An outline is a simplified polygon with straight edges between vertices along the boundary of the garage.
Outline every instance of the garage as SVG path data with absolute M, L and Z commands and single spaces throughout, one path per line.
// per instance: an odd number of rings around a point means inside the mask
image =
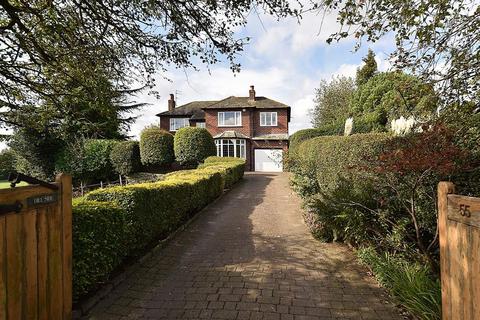
M 283 172 L 283 149 L 254 149 L 255 167 L 255 171 L 266 172 Z

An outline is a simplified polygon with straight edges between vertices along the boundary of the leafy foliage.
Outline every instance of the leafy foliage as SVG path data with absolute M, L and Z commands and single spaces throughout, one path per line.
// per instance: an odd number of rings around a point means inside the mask
M 107 181 L 115 176 L 115 170 L 111 160 L 111 156 L 112 149 L 119 142 L 115 140 L 97 139 L 78 139 L 75 144 L 69 145 L 60 152 L 56 159 L 56 170 L 72 174 L 73 177 L 85 183 L 95 181 Z
M 241 179 L 245 162 L 241 160 L 222 162 L 212 160 L 211 165 L 199 169 L 179 171 L 167 175 L 162 181 L 99 189 L 89 193 L 85 198 L 75 200 L 73 204 L 73 243 L 74 251 L 73 268 L 74 298 L 77 300 L 90 291 L 95 290 L 98 285 L 107 280 L 114 270 L 129 258 L 137 257 L 140 251 L 155 241 L 166 237 L 194 214 L 221 194 L 225 185 L 234 183 Z
M 313 224 L 322 228 L 314 232 L 321 238 L 327 240 L 341 240 L 356 245 L 374 246 L 380 250 L 402 253 L 411 259 L 428 265 L 433 272 L 438 272 L 438 239 L 436 197 L 436 184 L 443 179 L 456 179 L 460 174 L 478 166 L 471 156 L 471 152 L 457 145 L 451 130 L 443 126 L 437 125 L 424 132 L 402 137 L 391 137 L 385 134 L 358 134 L 348 137 L 319 137 L 304 141 L 296 149 L 294 156 L 295 165 L 291 170 L 295 173 L 292 181 L 294 189 L 304 198 L 308 210 L 314 214 Z M 477 188 L 471 178 L 470 190 Z
M 375 55 L 374 53 L 370 48 L 366 57 L 362 59 L 365 64 L 365 65 L 358 69 L 357 69 L 355 82 L 357 86 L 360 86 L 366 83 L 370 79 L 377 73 L 377 64 L 375 60 Z
M 7 179 L 10 172 L 14 171 L 15 163 L 14 164 L 15 158 L 15 156 L 11 149 L 5 149 L 1 151 L 0 152 L 0 178 L 1 180 L 5 180 Z
M 371 1 L 352 1 L 330 0 L 315 3 L 314 7 L 337 12 L 339 22 L 342 26 L 340 30 L 331 36 L 327 42 L 353 36 L 357 39 L 357 49 L 363 40 L 374 42 L 391 33 L 395 34 L 396 49 L 390 57 L 396 68 L 407 69 L 420 76 L 421 80 L 435 85 L 440 95 L 447 105 L 471 100 L 478 104 L 480 96 L 479 92 L 480 86 L 479 76 L 480 70 L 479 56 L 480 35 L 477 31 L 480 27 L 480 20 L 478 16 L 480 9 L 477 1 L 473 0 L 438 1 L 432 0 L 393 1 L 389 0 Z
M 333 77 L 330 82 L 323 80 L 320 82 L 320 86 L 315 91 L 315 105 L 311 113 L 311 121 L 314 128 L 319 128 L 325 126 L 343 126 L 343 125 L 350 114 L 349 105 L 355 90 L 354 79 L 342 76 L 338 77 Z
M 178 129 L 174 137 L 174 151 L 176 160 L 183 165 L 197 165 L 205 160 L 207 157 L 216 155 L 216 146 L 213 138 L 209 132 L 205 128 L 189 127 Z
M 125 233 L 126 225 L 123 219 L 124 210 L 112 202 L 104 202 L 90 201 L 80 198 L 73 201 L 73 217 L 72 228 L 73 256 L 73 291 L 75 300 L 96 288 L 98 284 L 108 280 L 109 273 L 117 267 L 125 256 L 125 244 L 123 240 Z
M 115 169 L 115 171 L 122 175 L 128 175 L 135 172 L 139 171 L 141 167 L 140 150 L 138 141 L 123 141 L 116 144 L 112 149 L 110 156 L 111 162 Z
M 52 180 L 55 172 L 55 159 L 62 146 L 60 141 L 49 134 L 48 130 L 38 130 L 24 128 L 17 130 L 13 136 L 9 140 L 8 144 L 15 156 L 15 169 L 19 172 L 44 180 Z
M 402 116 L 406 118 L 413 116 L 418 119 L 429 119 L 434 115 L 437 107 L 437 99 L 434 91 L 431 86 L 425 84 L 415 77 L 399 72 L 387 72 L 378 74 L 359 87 L 353 96 L 350 106 L 351 111 L 355 117 L 356 122 L 361 123 L 364 127 L 379 131 L 386 127 L 389 122 Z
M 416 263 L 412 263 L 400 257 L 386 253 L 382 256 L 375 252 L 374 248 L 366 248 L 358 251 L 358 255 L 361 261 L 370 267 L 378 280 L 384 286 L 389 289 L 396 299 L 411 312 L 421 319 L 430 320 L 441 319 L 441 285 L 439 279 L 432 276 L 427 266 Z
M 173 139 L 173 135 L 157 126 L 151 126 L 146 128 L 141 132 L 140 139 L 140 155 L 142 164 L 148 166 L 164 166 L 169 165 L 174 162 Z
M 235 57 L 243 48 L 248 39 L 238 39 L 234 37 L 234 29 L 246 23 L 246 17 L 253 6 L 264 9 L 267 13 L 280 17 L 295 14 L 289 7 L 288 2 L 283 0 L 215 1 L 189 1 L 181 2 L 174 0 L 158 2 L 147 1 L 107 0 L 76 1 L 70 0 L 33 0 L 27 2 L 7 1 L 0 3 L 0 45 L 2 57 L 0 64 L 0 81 L 2 89 L 0 123 L 5 124 L 12 120 L 11 113 L 29 106 L 35 106 L 40 102 L 51 107 L 51 111 L 60 116 L 66 105 L 64 98 L 81 98 L 93 88 L 97 87 L 97 83 L 91 83 L 92 76 L 83 77 L 83 73 L 91 74 L 97 71 L 104 72 L 113 80 L 117 88 L 126 88 L 134 81 L 141 81 L 140 87 L 153 86 L 154 70 L 164 71 L 166 66 L 190 67 L 197 61 L 210 65 L 225 57 L 230 61 L 232 70 L 238 70 L 239 66 L 235 61 Z M 89 122 L 84 119 L 77 118 L 80 126 Z M 102 102 L 108 93 L 102 91 L 99 98 Z

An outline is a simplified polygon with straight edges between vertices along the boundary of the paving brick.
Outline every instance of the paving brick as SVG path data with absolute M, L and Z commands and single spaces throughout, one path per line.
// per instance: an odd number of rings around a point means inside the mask
M 300 200 L 289 190 L 288 174 L 265 174 L 247 173 L 244 180 L 213 204 L 204 210 L 200 216 L 161 250 L 157 250 L 130 273 L 91 312 L 91 319 L 264 319 L 286 320 L 307 319 L 403 319 L 394 305 L 386 301 L 384 292 L 368 274 L 365 269 L 354 261 L 352 251 L 345 246 L 335 243 L 320 243 L 312 237 L 302 222 Z

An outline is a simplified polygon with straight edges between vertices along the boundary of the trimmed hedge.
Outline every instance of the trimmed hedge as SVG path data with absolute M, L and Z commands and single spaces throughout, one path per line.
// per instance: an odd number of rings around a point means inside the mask
M 193 215 L 221 194 L 225 186 L 229 186 L 243 177 L 244 161 L 226 159 L 226 161 L 209 163 L 197 169 L 180 171 L 168 174 L 163 181 L 129 185 L 96 190 L 89 193 L 83 199 L 74 201 L 74 296 L 76 301 L 83 295 L 95 289 L 98 284 L 106 280 L 110 275 L 126 258 L 138 256 L 138 252 L 156 240 L 165 238 Z
M 203 161 L 208 157 L 216 155 L 216 146 L 213 138 L 206 128 L 186 127 L 178 130 L 174 137 L 174 150 L 176 161 L 183 165 L 197 165 Z
M 198 168 L 210 171 L 218 171 L 221 173 L 224 180 L 224 188 L 229 188 L 238 181 L 243 178 L 244 173 L 245 169 L 245 160 L 239 158 L 231 157 L 218 157 L 214 156 L 206 159 Z
M 173 135 L 157 126 L 151 126 L 146 128 L 141 132 L 140 139 L 140 155 L 142 164 L 149 166 L 166 166 L 174 162 L 173 139 Z
M 125 256 L 125 248 L 123 239 L 125 230 L 124 215 L 124 210 L 115 204 L 110 202 L 87 201 L 85 198 L 78 198 L 73 200 L 73 280 L 73 286 L 74 300 L 76 300 L 96 287 L 100 283 L 107 280 L 109 273 L 119 265 Z
M 137 141 L 123 141 L 116 144 L 112 149 L 110 154 L 110 158 L 113 165 L 115 169 L 119 174 L 124 175 L 128 175 L 132 173 L 137 172 L 141 169 L 141 164 L 139 142 Z

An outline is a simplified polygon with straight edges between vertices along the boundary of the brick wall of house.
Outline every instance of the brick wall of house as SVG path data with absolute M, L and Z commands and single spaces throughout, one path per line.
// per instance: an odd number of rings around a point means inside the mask
M 254 123 L 253 127 L 254 131 L 254 136 L 259 136 L 269 134 L 288 134 L 288 115 L 286 109 L 262 109 L 260 110 L 256 109 L 253 113 L 253 119 L 252 119 Z M 270 111 L 277 112 L 277 126 L 260 126 L 260 112 L 268 112 Z
M 165 116 L 161 116 L 163 117 L 160 117 L 160 128 L 165 130 L 168 131 L 169 131 L 170 123 L 170 117 Z
M 253 131 L 251 114 L 253 113 L 251 109 L 246 109 L 246 111 L 243 111 L 240 109 L 237 110 L 233 109 L 228 111 L 242 111 L 242 126 L 240 127 L 218 127 L 218 112 L 223 110 L 216 110 L 210 109 L 212 110 L 205 110 L 205 117 L 206 127 L 209 132 L 214 136 L 221 133 L 225 131 L 235 131 L 243 134 L 248 136 L 252 136 Z

